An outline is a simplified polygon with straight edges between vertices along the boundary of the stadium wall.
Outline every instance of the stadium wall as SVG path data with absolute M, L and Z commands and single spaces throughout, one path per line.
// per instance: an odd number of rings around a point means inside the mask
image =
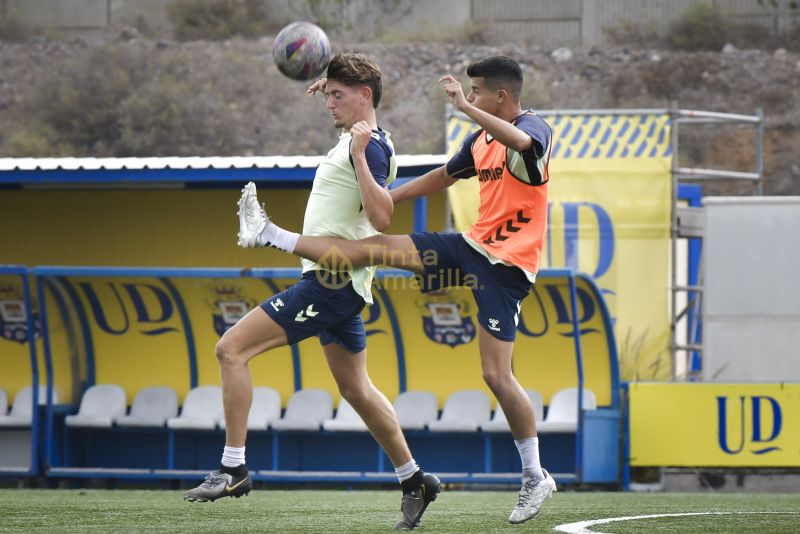
M 157 267 L 191 267 L 207 265 L 218 267 L 298 267 L 298 258 L 271 249 L 247 250 L 236 247 L 237 218 L 234 213 L 239 189 L 171 190 L 131 190 L 126 188 L 107 190 L 64 190 L 57 187 L 46 190 L 3 190 L 0 194 L 0 225 L 10 230 L 0 234 L 0 264 L 49 265 L 79 266 L 84 265 Z M 55 359 L 57 386 L 64 402 L 76 402 L 86 382 L 85 354 L 87 338 L 74 328 L 81 323 L 67 290 L 50 282 L 47 307 L 60 312 L 51 317 L 51 329 L 61 334 L 53 337 L 53 351 L 66 357 Z M 119 329 L 119 320 L 126 321 L 128 309 L 135 316 L 137 311 L 129 295 L 141 296 L 145 306 L 138 316 L 150 323 L 165 311 L 159 308 L 163 289 L 134 286 L 127 290 L 108 281 L 93 281 L 84 289 L 76 284 L 77 294 L 98 295 L 99 331 Z M 11 399 L 20 388 L 30 384 L 31 378 L 25 347 L 12 331 L 9 318 L 8 332 L 0 341 L 3 355 L 12 358 L 3 368 L 1 384 Z M 269 203 L 271 215 L 288 229 L 300 232 L 308 191 L 299 189 L 271 189 L 261 194 Z M 388 233 L 410 233 L 414 227 L 414 207 L 411 202 L 398 206 Z M 22 287 L 19 276 L 0 276 L 0 301 L 21 302 Z M 426 217 L 432 230 L 444 229 L 444 194 L 429 198 Z M 272 294 L 271 288 L 251 280 L 245 303 L 252 307 Z M 213 291 L 240 290 L 239 286 L 225 289 L 224 284 L 208 281 L 198 304 L 206 307 L 205 300 L 214 304 Z M 213 351 L 216 338 L 198 341 L 202 351 L 201 360 L 216 366 Z M 218 370 L 212 369 L 207 375 L 202 367 L 201 377 L 205 383 L 218 381 Z M 176 309 L 170 304 L 169 320 L 174 320 Z M 104 317 L 105 310 L 118 310 L 108 317 Z M 40 339 L 38 353 L 41 359 L 42 348 Z M 282 288 L 293 283 L 281 281 Z M 126 299 L 120 306 L 116 298 Z M 114 288 L 121 288 L 121 298 Z M 171 353 L 175 347 L 164 347 Z M 93 310 L 87 301 L 86 310 Z
M 271 17 L 277 26 L 299 19 L 317 20 L 335 39 L 373 39 L 383 37 L 397 40 L 400 35 L 414 40 L 422 36 L 449 35 L 464 30 L 471 24 L 491 24 L 494 31 L 509 39 L 545 45 L 568 46 L 592 46 L 608 43 L 606 28 L 618 26 L 622 21 L 664 32 L 670 22 L 694 5 L 712 5 L 736 19 L 762 25 L 771 30 L 781 32 L 794 28 L 800 20 L 800 12 L 788 2 L 783 10 L 759 0 L 543 0 L 535 2 L 524 0 L 506 0 L 502 2 L 489 2 L 476 0 L 446 0 L 379 2 L 372 0 L 351 0 L 347 2 L 331 0 L 303 3 L 292 0 L 263 0 Z M 73 32 L 100 31 L 110 26 L 139 25 L 170 31 L 165 9 L 174 0 L 50 0 L 4 0 L 0 6 L 16 13 L 27 25 Z
M 797 245 L 797 231 L 800 226 L 800 197 L 708 197 L 703 199 L 705 214 L 703 320 L 703 356 L 702 379 L 709 382 L 800 381 L 800 328 L 800 286 L 791 282 L 800 262 L 800 249 Z

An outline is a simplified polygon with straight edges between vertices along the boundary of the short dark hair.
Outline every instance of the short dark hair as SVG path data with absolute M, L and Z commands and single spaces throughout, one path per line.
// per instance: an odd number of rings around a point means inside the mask
M 378 109 L 382 94 L 382 77 L 380 69 L 377 63 L 366 55 L 357 53 L 338 53 L 331 60 L 327 68 L 327 78 L 341 83 L 348 86 L 366 85 L 371 89 L 373 107 Z
M 488 86 L 493 89 L 505 89 L 518 99 L 521 92 L 523 81 L 523 77 L 521 68 L 517 61 L 507 56 L 489 56 L 469 65 L 466 72 L 469 77 L 473 78 L 480 77 L 484 78 Z

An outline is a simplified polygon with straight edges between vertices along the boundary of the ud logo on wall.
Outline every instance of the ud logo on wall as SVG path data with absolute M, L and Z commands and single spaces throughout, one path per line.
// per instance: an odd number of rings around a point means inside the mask
M 189 379 L 189 357 L 192 335 L 184 304 L 173 283 L 168 278 L 88 277 L 69 277 L 61 280 L 70 296 L 71 303 L 85 328 L 77 328 L 76 335 L 84 331 L 87 335 L 84 340 L 88 359 L 92 362 L 95 383 L 118 383 L 131 395 L 140 389 L 154 384 L 154 376 L 158 377 L 158 384 L 169 385 L 181 391 Z
M 700 384 L 639 383 L 630 385 L 631 466 L 800 467 L 800 425 L 783 423 L 786 421 L 797 421 L 800 416 L 800 384 Z
M 782 449 L 775 445 L 781 432 L 782 424 L 782 413 L 780 404 L 774 397 L 760 395 L 734 397 L 722 396 L 717 396 L 718 426 L 718 439 L 721 450 L 727 454 L 739 454 L 746 450 L 752 454 L 761 455 L 773 453 Z M 748 421 L 750 432 L 745 432 Z
M 113 282 L 103 283 L 86 281 L 76 284 L 87 301 L 95 325 L 106 334 L 118 336 L 126 333 L 132 328 L 136 328 L 142 335 L 153 336 L 174 332 L 179 332 L 180 328 L 169 324 L 175 315 L 175 303 L 166 289 L 155 284 L 140 282 L 117 283 Z

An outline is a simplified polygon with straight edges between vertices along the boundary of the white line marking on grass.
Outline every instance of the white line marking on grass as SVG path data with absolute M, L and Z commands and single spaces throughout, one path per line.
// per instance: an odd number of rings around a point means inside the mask
M 593 526 L 615 522 L 668 517 L 682 517 L 693 516 L 716 515 L 732 515 L 755 514 L 795 514 L 798 512 L 773 512 L 767 511 L 765 512 L 701 512 L 679 513 L 654 514 L 633 516 L 617 517 L 592 520 L 564 524 L 556 526 L 553 530 L 573 534 L 608 534 L 589 529 Z

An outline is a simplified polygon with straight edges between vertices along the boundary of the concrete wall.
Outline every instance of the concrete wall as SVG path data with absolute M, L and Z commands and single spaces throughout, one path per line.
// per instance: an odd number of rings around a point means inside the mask
M 269 13 L 279 23 L 302 19 L 317 21 L 335 38 L 352 41 L 388 37 L 397 42 L 403 35 L 413 40 L 423 37 L 427 40 L 435 40 L 437 32 L 451 35 L 471 23 L 490 25 L 492 34 L 500 41 L 517 41 L 554 46 L 589 46 L 603 44 L 607 39 L 605 29 L 628 21 L 647 28 L 664 31 L 671 21 L 695 4 L 715 5 L 733 17 L 761 24 L 773 31 L 785 31 L 800 23 L 800 9 L 789 7 L 789 0 L 778 0 L 777 8 L 766 8 L 757 0 L 428 0 L 424 2 L 411 0 L 262 0 L 268 5 Z M 110 25 L 131 24 L 137 20 L 158 31 L 169 32 L 166 8 L 174 0 L 0 0 L 0 6 L 13 11 L 30 26 L 71 31 L 100 30 Z
M 800 286 L 795 279 L 800 259 L 797 231 L 800 226 L 800 197 L 712 197 L 703 199 L 706 218 L 704 241 L 703 348 L 703 380 L 708 381 L 739 382 L 780 381 L 800 382 Z

